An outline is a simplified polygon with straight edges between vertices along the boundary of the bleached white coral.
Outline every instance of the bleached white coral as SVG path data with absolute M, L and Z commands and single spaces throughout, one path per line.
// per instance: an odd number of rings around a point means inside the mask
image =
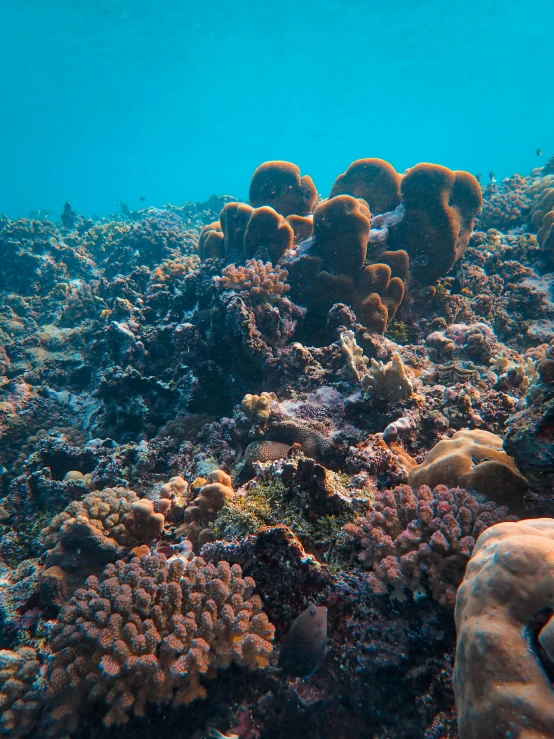
M 347 364 L 352 371 L 357 381 L 361 380 L 359 369 L 368 364 L 369 360 L 365 355 L 364 357 L 362 348 L 357 344 L 355 335 L 352 330 L 346 330 L 340 335 L 341 347 L 343 353 L 346 358 Z
M 396 401 L 409 397 L 413 391 L 413 386 L 406 372 L 406 369 L 402 361 L 398 352 L 394 352 L 390 360 L 386 365 L 372 358 L 369 372 L 362 379 L 362 384 L 365 390 L 369 390 L 381 398 L 388 401 Z

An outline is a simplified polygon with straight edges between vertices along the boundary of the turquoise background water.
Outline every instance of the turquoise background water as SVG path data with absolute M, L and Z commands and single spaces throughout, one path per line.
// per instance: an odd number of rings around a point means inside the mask
M 357 157 L 375 156 L 387 159 L 400 171 L 420 161 L 431 161 L 485 175 L 492 169 L 498 178 L 538 166 L 554 151 L 554 97 L 552 90 L 554 7 L 552 0 L 448 0 L 319 0 L 266 2 L 206 0 L 3 0 L 0 6 L 0 211 L 16 217 L 38 208 L 59 212 L 66 199 L 80 212 L 102 215 L 118 209 L 120 199 L 137 208 L 143 195 L 148 205 L 204 199 L 214 192 L 246 197 L 250 174 L 261 161 L 278 158 L 293 161 L 314 178 L 320 192 L 326 195 L 336 175 Z M 542 147 L 545 157 L 537 158 L 536 147 Z

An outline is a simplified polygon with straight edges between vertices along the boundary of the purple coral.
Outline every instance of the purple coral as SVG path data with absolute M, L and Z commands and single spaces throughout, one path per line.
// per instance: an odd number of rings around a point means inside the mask
M 85 587 L 76 591 L 69 604 L 62 610 L 50 636 L 49 645 L 53 653 L 48 664 L 47 679 L 54 706 L 51 717 L 57 728 L 74 730 L 84 709 L 103 701 L 109 706 L 103 720 L 106 726 L 118 725 L 128 721 L 128 714 L 143 715 L 147 703 L 181 705 L 206 696 L 201 680 L 207 673 L 213 677 L 218 668 L 227 668 L 233 663 L 253 669 L 266 667 L 271 652 L 274 629 L 263 610 L 260 597 L 251 593 L 256 583 L 249 577 L 243 578 L 240 566 L 221 561 L 215 566 L 198 558 L 186 563 L 177 558 L 168 563 L 163 555 L 153 556 L 146 555 L 126 563 L 122 561 L 107 566 L 101 578 L 89 577 Z
M 446 606 L 453 607 L 457 590 L 478 537 L 486 528 L 498 522 L 516 519 L 508 516 L 508 509 L 490 502 L 480 503 L 463 488 L 450 489 L 441 484 L 432 490 L 427 486 L 421 486 L 418 492 L 406 485 L 379 492 L 368 515 L 345 527 L 346 533 L 359 541 L 362 548 L 359 558 L 367 568 L 372 568 L 368 580 L 373 592 L 387 594 L 391 586 L 391 596 L 404 601 L 407 590 L 411 591 L 415 600 L 428 596 Z

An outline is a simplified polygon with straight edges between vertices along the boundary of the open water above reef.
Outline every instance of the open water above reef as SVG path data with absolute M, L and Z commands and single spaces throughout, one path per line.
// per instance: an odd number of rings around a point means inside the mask
M 3 112 L 0 121 L 0 210 L 17 217 L 38 209 L 58 212 L 65 199 L 86 215 L 111 213 L 123 199 L 135 210 L 144 196 L 151 205 L 206 199 L 214 192 L 246 197 L 245 183 L 259 162 L 270 159 L 290 159 L 312 174 L 322 191 L 328 191 L 337 173 L 359 156 L 382 156 L 400 171 L 420 161 L 434 161 L 476 173 L 494 171 L 498 179 L 535 167 L 535 149 L 548 148 L 554 109 L 551 88 L 551 29 L 554 24 L 554 5 L 548 0 L 439 0 L 293 1 L 273 3 L 256 0 L 196 2 L 188 0 L 32 0 L 5 2 L 1 6 L 0 41 L 0 99 Z

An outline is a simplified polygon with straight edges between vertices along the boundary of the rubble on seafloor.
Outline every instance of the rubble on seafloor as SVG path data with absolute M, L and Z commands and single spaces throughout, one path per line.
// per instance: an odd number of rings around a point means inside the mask
M 507 644 L 495 655 L 473 653 L 470 639 L 479 639 L 478 611 L 488 618 L 500 590 L 521 601 L 515 622 L 507 610 L 500 625 L 531 662 L 536 691 L 528 719 L 539 732 L 554 715 L 553 574 L 536 560 L 550 556 L 554 510 L 554 188 L 551 174 L 538 170 L 483 189 L 470 174 L 423 163 L 401 174 L 381 159 L 362 159 L 340 174 L 327 198 L 292 163 L 267 161 L 253 174 L 248 205 L 229 196 L 89 220 L 66 208 L 60 222 L 0 218 L 0 731 L 7 736 L 224 736 L 251 739 L 314 736 L 321 738 L 470 739 L 488 705 L 480 693 L 477 709 L 472 700 L 482 670 L 513 671 L 514 690 L 524 690 Z M 497 695 L 492 704 L 499 739 L 517 722 L 512 704 Z M 499 539 L 503 560 L 497 566 L 489 554 Z M 461 636 L 455 673 L 456 625 Z

